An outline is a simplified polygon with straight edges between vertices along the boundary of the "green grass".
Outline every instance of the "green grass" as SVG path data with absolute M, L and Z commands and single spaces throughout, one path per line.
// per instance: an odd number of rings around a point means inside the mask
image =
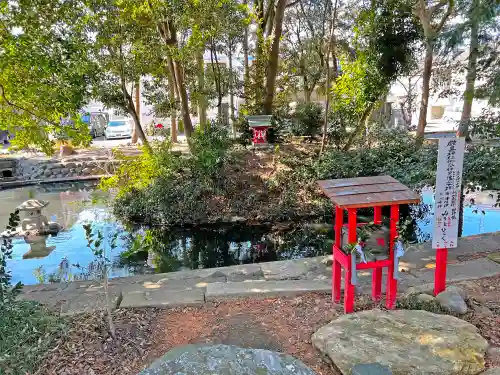
M 64 332 L 66 327 L 64 319 L 48 310 L 47 308 L 35 302 L 29 301 L 16 301 L 6 305 L 0 305 L 0 375 L 23 375 L 35 371 L 43 358 L 46 352 L 53 347 L 58 337 Z

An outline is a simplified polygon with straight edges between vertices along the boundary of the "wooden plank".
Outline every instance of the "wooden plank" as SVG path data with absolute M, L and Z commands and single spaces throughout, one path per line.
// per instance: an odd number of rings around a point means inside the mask
M 393 183 L 373 184 L 368 185 L 350 186 L 346 186 L 335 188 L 328 188 L 324 190 L 326 195 L 330 197 L 346 196 L 350 195 L 354 195 L 366 193 L 384 192 L 397 191 L 405 191 L 409 190 L 406 186 L 398 182 Z
M 409 189 L 405 191 L 385 192 L 369 193 L 346 196 L 330 197 L 334 204 L 344 208 L 356 208 L 369 207 L 382 206 L 396 204 L 406 204 L 419 203 L 420 199 L 419 195 Z
M 324 180 L 318 181 L 318 183 L 322 189 L 337 188 L 351 186 L 369 185 L 373 184 L 394 183 L 399 181 L 390 176 L 372 176 L 370 177 L 362 177 L 342 179 Z

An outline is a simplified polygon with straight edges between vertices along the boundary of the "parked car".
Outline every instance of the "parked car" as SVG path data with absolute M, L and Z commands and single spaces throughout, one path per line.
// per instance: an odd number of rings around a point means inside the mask
M 109 121 L 106 128 L 104 133 L 105 139 L 122 138 L 131 138 L 132 134 L 132 131 L 134 124 L 132 119 L 125 118 L 123 119 L 114 119 Z
M 105 135 L 105 130 L 109 119 L 109 115 L 103 112 L 90 112 L 82 116 L 82 121 L 88 124 L 90 133 L 93 139 L 94 138 Z

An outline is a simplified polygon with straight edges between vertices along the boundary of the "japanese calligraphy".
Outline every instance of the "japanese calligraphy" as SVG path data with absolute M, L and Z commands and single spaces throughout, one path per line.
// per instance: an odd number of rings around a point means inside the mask
M 438 164 L 437 169 L 435 195 L 435 205 L 434 226 L 432 248 L 457 248 L 458 224 L 462 174 L 465 145 L 465 137 L 452 137 L 439 138 Z

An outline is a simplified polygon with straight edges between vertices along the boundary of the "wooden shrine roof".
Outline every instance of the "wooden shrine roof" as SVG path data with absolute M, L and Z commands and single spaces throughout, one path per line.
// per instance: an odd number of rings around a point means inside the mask
M 336 206 L 347 208 L 356 208 L 380 206 L 385 206 L 397 204 L 411 204 L 420 202 L 420 196 L 416 193 L 392 177 L 390 176 L 375 176 L 371 177 L 364 177 L 317 181 L 324 192 Z

